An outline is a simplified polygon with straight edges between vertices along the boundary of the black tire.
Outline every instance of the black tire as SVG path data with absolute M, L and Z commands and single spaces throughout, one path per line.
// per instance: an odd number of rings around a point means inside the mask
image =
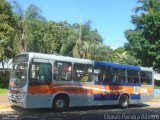
M 55 99 L 53 101 L 53 111 L 58 112 L 63 112 L 67 110 L 69 106 L 69 101 L 67 97 L 65 96 L 59 96 L 55 97 Z
M 119 107 L 123 109 L 129 108 L 128 107 L 129 103 L 129 99 L 127 95 L 122 95 L 119 100 Z

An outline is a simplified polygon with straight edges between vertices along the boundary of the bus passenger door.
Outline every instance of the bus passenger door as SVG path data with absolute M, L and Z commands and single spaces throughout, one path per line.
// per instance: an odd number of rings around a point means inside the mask
M 93 94 L 94 92 L 93 98 L 95 105 L 98 104 L 102 104 L 103 106 L 103 103 L 106 97 L 104 96 L 106 96 L 105 93 L 105 83 L 104 78 L 105 80 L 105 74 L 104 76 L 105 71 L 104 67 L 96 65 L 94 67 L 94 83 L 96 90 L 94 90 Z
M 50 93 L 51 93 L 50 89 L 52 81 L 52 65 L 47 61 L 37 60 L 39 61 L 35 61 L 30 64 L 29 73 L 29 82 L 27 102 L 27 107 L 30 108 L 44 108 L 51 107 L 51 97 Z

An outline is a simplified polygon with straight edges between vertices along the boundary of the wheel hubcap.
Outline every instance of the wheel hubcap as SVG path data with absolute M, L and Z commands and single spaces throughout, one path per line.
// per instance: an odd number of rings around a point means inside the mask
M 126 106 L 127 104 L 127 100 L 123 99 L 121 102 L 123 106 Z
M 61 109 L 64 108 L 65 104 L 64 100 L 62 99 L 58 99 L 56 103 L 56 107 Z

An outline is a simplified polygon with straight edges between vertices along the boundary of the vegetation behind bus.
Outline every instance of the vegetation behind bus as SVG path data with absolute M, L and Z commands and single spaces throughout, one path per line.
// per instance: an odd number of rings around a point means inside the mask
M 160 27 L 160 23 L 159 25 L 160 19 L 160 4 L 159 0 L 136 0 L 139 2 L 137 2 L 138 4 L 136 8 L 134 9 L 136 14 L 135 14 L 131 16 L 131 21 L 134 26 L 134 29 L 132 29 L 126 30 L 125 35 L 128 41 L 128 42 L 126 45 L 131 54 L 141 61 L 141 66 L 148 66 L 148 67 L 152 66 L 158 71 L 160 71 L 160 49 L 159 45 L 160 41 L 160 33 L 159 35 Z
M 79 23 L 71 24 L 66 21 L 63 22 L 45 21 L 44 20 L 40 13 L 40 9 L 33 4 L 27 7 L 26 11 L 24 12 L 19 4 L 15 2 L 12 5 L 4 0 L 1 0 L 1 8 L 4 13 L 3 14 L 7 16 L 5 17 L 12 16 L 7 19 L 2 24 L 10 26 L 7 33 L 13 33 L 11 34 L 4 34 L 2 37 L 0 33 L 0 38 L 5 41 L 0 44 L 1 61 L 3 61 L 5 57 L 9 58 L 13 58 L 17 54 L 25 51 L 29 51 L 45 53 L 55 53 L 74 57 L 101 60 L 113 62 L 132 64 L 138 65 L 138 61 L 126 51 L 123 47 L 116 50 L 114 50 L 110 47 L 104 45 L 103 41 L 103 37 L 99 34 L 97 29 L 91 29 L 91 20 L 84 23 Z M 19 11 L 20 13 L 15 12 L 12 11 L 11 7 L 13 7 Z M 25 14 L 21 16 L 20 12 Z M 23 16 L 25 19 L 25 21 L 23 21 Z M 13 32 L 8 31 L 11 29 Z M 5 18 L 0 18 L 1 20 Z M 27 16 L 32 15 L 34 16 Z
M 66 21 L 60 22 L 48 21 L 42 16 L 39 8 L 33 4 L 28 6 L 25 12 L 18 3 L 11 4 L 5 0 L 0 0 L 1 5 L 0 6 L 1 11 L 0 18 L 2 30 L 0 33 L 0 59 L 2 62 L 7 58 L 13 58 L 17 54 L 25 51 L 29 51 L 45 53 L 55 53 L 63 55 L 81 58 L 85 58 L 97 60 L 101 60 L 113 62 L 129 64 L 153 67 L 159 71 L 160 63 L 159 64 L 160 59 L 159 48 L 160 36 L 158 31 L 160 30 L 159 23 L 160 19 L 159 15 L 160 15 L 159 7 L 160 7 L 158 0 L 136 0 L 142 3 L 141 6 L 136 8 L 136 12 L 137 11 L 141 10 L 142 13 L 132 16 L 132 22 L 135 26 L 135 30 L 127 30 L 125 33 L 128 43 L 125 47 L 118 48 L 115 50 L 108 46 L 105 46 L 103 42 L 103 36 L 100 35 L 97 29 L 91 29 L 91 20 L 84 23 L 79 23 L 71 24 Z M 14 11 L 12 10 L 12 6 L 16 10 Z M 18 10 L 20 12 L 14 12 Z
M 0 94 L 4 94 L 8 92 L 8 88 L 10 76 L 10 70 L 8 69 L 0 69 Z
M 9 69 L 5 69 L 5 70 L 0 69 L 0 88 L 8 88 L 9 81 L 10 77 L 10 70 Z

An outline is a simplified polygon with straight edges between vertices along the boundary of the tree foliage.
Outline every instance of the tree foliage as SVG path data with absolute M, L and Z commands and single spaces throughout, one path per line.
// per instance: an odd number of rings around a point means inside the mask
M 32 22 L 31 26 L 29 28 L 29 32 L 30 30 L 28 37 L 29 41 L 28 50 L 31 51 L 35 52 L 50 53 L 60 53 L 61 51 L 61 47 L 64 45 L 62 45 L 65 40 L 66 38 L 67 40 L 69 33 L 70 35 L 70 30 L 68 29 L 70 25 L 68 23 L 64 22 L 57 23 L 55 22 L 47 22 L 35 20 L 36 21 Z
M 29 28 L 32 24 L 32 21 L 37 20 L 44 20 L 45 18 L 40 14 L 41 12 L 40 8 L 39 8 L 33 4 L 29 5 L 25 10 L 15 1 L 13 1 L 16 15 L 17 26 L 17 30 L 18 29 L 16 34 L 18 34 L 15 36 L 19 36 L 19 41 L 16 42 L 19 42 L 20 47 L 19 48 L 20 50 L 18 51 L 22 52 L 26 52 L 28 49 L 29 40 L 28 39 L 29 35 L 28 37 L 30 31 Z
M 134 57 L 130 55 L 130 53 L 123 48 L 119 48 L 115 50 L 108 46 L 104 45 L 102 36 L 99 34 L 97 29 L 92 29 L 91 24 L 91 20 L 83 23 L 77 23 L 71 24 L 66 21 L 60 22 L 51 21 L 47 21 L 41 14 L 41 9 L 36 6 L 32 4 L 25 9 L 21 7 L 18 3 L 14 1 L 12 5 L 14 9 L 12 10 L 11 4 L 4 0 L 0 0 L 1 4 L 0 5 L 0 57 L 3 56 L 3 58 L 8 57 L 12 58 L 13 56 L 22 52 L 36 52 L 53 54 L 53 53 L 80 58 L 90 59 L 97 60 L 103 60 L 107 61 L 120 63 L 137 64 L 137 62 Z M 133 16 L 134 22 L 139 25 L 140 28 L 144 27 L 142 23 L 142 25 L 135 21 L 137 21 L 143 21 L 143 17 L 141 18 L 142 20 L 139 19 L 139 16 Z M 133 34 L 132 31 L 128 31 L 127 34 Z M 141 35 L 143 34 L 137 33 Z M 138 30 L 141 31 L 141 29 Z
M 75 33 L 75 39 L 74 46 L 72 52 L 72 53 L 74 57 L 85 58 L 89 58 L 87 57 L 88 55 L 86 54 L 90 54 L 91 56 L 91 51 L 95 50 L 93 49 L 93 45 L 94 46 L 98 47 L 98 49 L 103 49 L 103 47 L 99 44 L 102 44 L 103 39 L 102 38 L 98 33 L 98 31 L 96 30 L 92 30 L 91 27 L 91 21 L 88 21 L 83 24 L 75 24 L 73 25 L 73 29 Z M 97 52 L 96 54 L 103 55 L 99 52 Z M 91 59 L 96 59 L 92 57 L 91 57 Z M 95 51 L 94 53 L 95 55 Z
M 114 52 L 113 59 L 115 60 L 112 60 L 118 63 L 125 64 L 139 65 L 137 64 L 139 64 L 139 60 L 138 60 L 133 56 L 130 54 L 131 53 L 124 48 L 126 47 L 120 47 L 114 50 Z
M 140 60 L 141 64 L 141 65 L 145 66 L 150 67 L 154 66 L 155 69 L 160 69 L 160 27 L 160 4 L 159 0 L 138 0 L 138 5 L 140 2 L 140 6 L 136 7 L 135 10 L 135 11 L 137 14 L 131 16 L 132 20 L 132 22 L 135 26 L 135 29 L 131 29 L 126 31 L 125 34 L 128 41 L 128 43 L 126 46 L 135 57 Z
M 14 33 L 15 31 L 13 27 L 14 25 L 14 21 L 12 12 L 12 8 L 10 4 L 4 0 L 0 0 L 0 4 L 1 2 L 0 7 L 0 58 L 2 62 L 5 58 L 12 56 L 13 56 L 13 51 L 12 53 L 13 46 L 12 42 L 13 44 Z

